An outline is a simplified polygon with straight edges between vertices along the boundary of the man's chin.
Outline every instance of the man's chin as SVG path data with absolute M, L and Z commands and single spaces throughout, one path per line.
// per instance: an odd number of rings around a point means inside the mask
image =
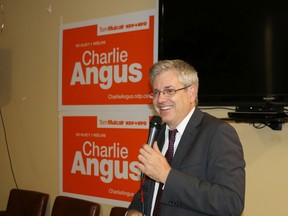
M 161 117 L 163 122 L 167 123 L 171 122 L 173 118 L 172 119 L 171 113 L 166 111 L 164 112 L 161 111 L 160 113 L 160 117 Z

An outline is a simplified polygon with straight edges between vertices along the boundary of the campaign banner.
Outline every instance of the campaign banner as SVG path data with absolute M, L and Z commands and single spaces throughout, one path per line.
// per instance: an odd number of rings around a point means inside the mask
M 76 197 L 111 205 L 128 206 L 140 186 L 140 172 L 137 168 L 139 150 L 144 143 L 146 143 L 149 131 L 149 124 L 152 114 L 150 110 L 133 112 L 117 113 L 106 112 L 96 113 L 85 113 L 85 115 L 79 113 L 69 114 L 66 113 L 61 116 L 60 133 L 60 193 Z
M 146 104 L 151 104 L 151 99 L 148 98 L 148 93 L 151 92 L 148 75 L 149 69 L 157 59 L 158 34 L 158 30 L 155 10 L 149 10 L 115 16 L 76 23 L 62 25 L 60 31 L 59 70 L 59 109 L 64 111 L 66 107 L 77 110 L 97 105 Z

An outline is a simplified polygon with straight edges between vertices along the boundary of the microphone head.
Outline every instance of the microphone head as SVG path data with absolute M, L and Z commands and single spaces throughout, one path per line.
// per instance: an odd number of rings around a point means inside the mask
M 148 139 L 147 144 L 150 146 L 152 146 L 154 141 L 156 140 L 160 130 L 162 121 L 161 117 L 157 116 L 153 116 L 151 119 L 150 123 Z
M 161 125 L 162 124 L 162 120 L 160 116 L 158 116 L 154 115 L 151 119 L 150 124 L 150 129 L 151 127 L 155 127 L 159 128 Z

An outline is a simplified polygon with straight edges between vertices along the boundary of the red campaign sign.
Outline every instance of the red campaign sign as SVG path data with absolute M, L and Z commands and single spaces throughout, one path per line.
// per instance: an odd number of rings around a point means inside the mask
M 129 203 L 135 193 L 139 188 L 140 184 L 139 179 L 140 171 L 137 169 L 139 149 L 146 141 L 148 133 L 148 121 L 137 122 L 147 126 L 140 128 L 116 128 L 121 124 L 124 126 L 134 124 L 132 121 L 108 121 L 107 124 L 119 124 L 112 128 L 102 128 L 97 125 L 98 116 L 62 116 L 62 128 L 63 132 L 62 141 L 62 155 L 61 159 L 62 167 L 62 192 L 65 193 L 82 195 L 95 198 L 99 198 L 103 200 L 115 200 Z
M 151 99 L 149 99 L 147 94 L 150 90 L 148 71 L 154 61 L 155 43 L 154 39 L 155 35 L 155 15 L 144 16 L 138 13 L 131 15 L 125 15 L 114 18 L 100 19 L 93 24 L 84 24 L 74 27 L 70 25 L 63 28 L 62 35 L 62 50 L 60 62 L 61 66 L 60 80 L 60 104 L 63 106 L 100 105 L 123 104 L 151 104 Z

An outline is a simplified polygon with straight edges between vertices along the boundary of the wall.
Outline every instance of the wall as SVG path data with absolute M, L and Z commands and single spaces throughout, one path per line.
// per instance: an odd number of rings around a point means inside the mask
M 58 73 L 59 29 L 61 22 L 68 23 L 104 17 L 153 8 L 156 6 L 156 0 L 84 0 L 80 1 L 70 0 L 53 1 L 49 0 L 28 0 L 24 1 L 12 0 L 3 0 L 5 13 L 5 29 L 0 35 L 0 49 L 8 49 L 11 56 L 9 63 L 11 73 L 9 77 L 10 87 L 5 94 L 9 95 L 9 100 L 3 105 L 1 109 L 5 124 L 5 128 L 16 179 L 19 187 L 42 191 L 50 194 L 49 206 L 47 215 L 49 215 L 55 198 L 58 194 L 59 171 L 58 118 Z M 233 124 L 237 130 L 243 144 L 247 166 L 247 182 L 246 207 L 243 216 L 268 216 L 272 215 L 283 216 L 288 215 L 288 209 L 286 196 L 288 189 L 285 185 L 288 180 L 288 174 L 286 167 L 288 163 L 288 126 L 284 125 L 282 131 L 274 131 L 269 128 L 257 129 L 248 124 Z M 10 188 L 15 187 L 9 163 L 4 134 L 4 128 L 0 124 L 0 209 L 5 209 Z M 227 110 L 207 110 L 218 117 L 226 117 Z M 111 206 L 103 205 L 100 216 L 108 215 Z M 51 5 L 51 13 L 47 9 Z

